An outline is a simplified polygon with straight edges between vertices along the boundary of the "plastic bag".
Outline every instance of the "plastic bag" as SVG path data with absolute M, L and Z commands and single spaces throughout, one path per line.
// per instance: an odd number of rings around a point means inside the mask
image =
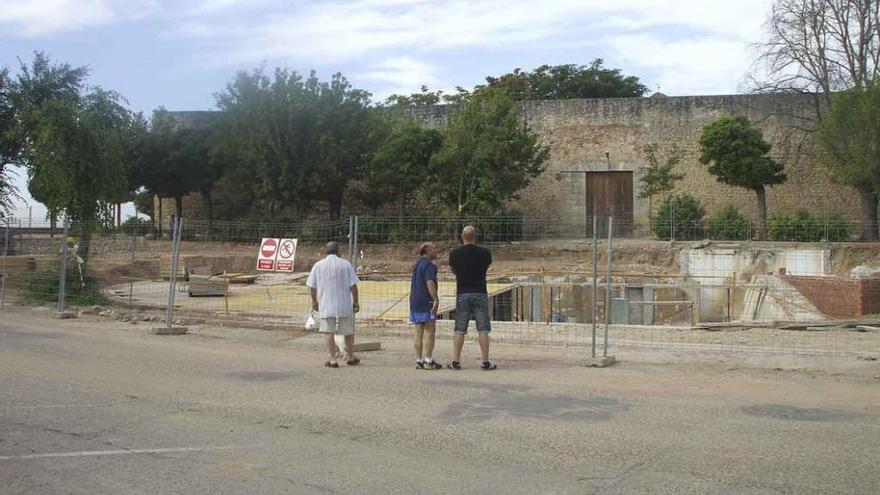
M 313 311 L 309 316 L 305 323 L 305 331 L 317 331 L 319 327 L 319 323 Z

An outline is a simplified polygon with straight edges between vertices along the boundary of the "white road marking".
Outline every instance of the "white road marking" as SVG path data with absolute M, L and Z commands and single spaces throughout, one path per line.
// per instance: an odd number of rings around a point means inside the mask
M 52 458 L 79 457 L 104 456 L 142 454 L 178 453 L 187 452 L 195 452 L 221 450 L 227 450 L 237 448 L 239 446 L 210 446 L 208 447 L 189 447 L 167 448 L 141 449 L 134 449 L 91 451 L 63 452 L 52 453 L 32 454 L 13 456 L 0 456 L 0 461 Z
M 111 403 L 101 403 L 79 404 L 58 404 L 36 405 L 10 405 L 2 406 L 3 409 L 8 410 L 21 410 L 44 409 L 55 409 L 78 408 L 86 408 L 109 407 L 120 403 L 118 402 L 113 402 Z

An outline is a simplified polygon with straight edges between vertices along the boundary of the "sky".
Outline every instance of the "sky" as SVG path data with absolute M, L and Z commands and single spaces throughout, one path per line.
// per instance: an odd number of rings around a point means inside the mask
M 379 102 L 392 93 L 413 93 L 423 85 L 448 91 L 481 83 L 487 75 L 499 75 L 520 67 L 526 70 L 545 64 L 587 64 L 596 57 L 604 59 L 605 65 L 639 77 L 650 89 L 670 96 L 737 93 L 745 90 L 742 83 L 749 68 L 752 53 L 748 44 L 760 40 L 771 0 L 505 0 L 140 0 L 0 0 L 0 65 L 15 71 L 20 60 L 29 61 L 36 50 L 46 52 L 53 60 L 90 67 L 89 83 L 122 93 L 133 110 L 148 114 L 161 105 L 170 110 L 213 110 L 215 96 L 238 71 L 282 66 L 305 74 L 314 69 L 323 80 L 338 70 L 357 87 L 370 91 Z M 19 204 L 18 216 L 27 216 L 27 203 L 37 218 L 45 211 L 29 197 Z

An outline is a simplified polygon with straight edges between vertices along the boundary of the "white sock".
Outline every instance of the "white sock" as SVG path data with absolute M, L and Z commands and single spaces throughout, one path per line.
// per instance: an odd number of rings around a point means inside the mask
M 416 361 L 418 365 L 418 363 L 422 363 L 424 362 L 423 358 L 419 357 L 419 359 L 418 357 Z
M 433 362 L 433 358 L 429 356 L 424 358 L 424 363 L 428 364 Z

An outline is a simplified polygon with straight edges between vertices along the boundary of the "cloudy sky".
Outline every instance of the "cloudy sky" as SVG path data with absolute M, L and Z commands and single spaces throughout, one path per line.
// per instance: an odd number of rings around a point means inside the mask
M 282 66 L 305 73 L 314 68 L 324 78 L 339 70 L 358 87 L 369 90 L 380 100 L 389 94 L 414 92 L 423 84 L 440 89 L 478 85 L 486 75 L 498 75 L 516 68 L 530 69 L 542 64 L 586 63 L 595 58 L 604 58 L 606 65 L 640 77 L 649 88 L 671 95 L 738 93 L 749 63 L 748 42 L 759 40 L 771 0 L 505 0 L 143 0 L 0 0 L 0 64 L 15 70 L 19 59 L 29 60 L 35 50 L 45 51 L 55 60 L 91 67 L 91 82 L 123 93 L 134 110 L 149 112 L 161 105 L 171 110 L 213 109 L 214 96 L 238 70 Z

